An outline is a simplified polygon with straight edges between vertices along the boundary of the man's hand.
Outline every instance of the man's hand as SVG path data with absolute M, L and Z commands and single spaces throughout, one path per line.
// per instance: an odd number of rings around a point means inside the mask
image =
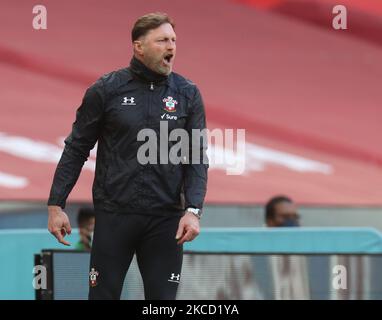
M 179 224 L 178 230 L 177 231 L 176 238 L 178 241 L 177 243 L 180 245 L 187 241 L 191 241 L 197 237 L 200 232 L 200 225 L 198 217 L 196 217 L 193 213 L 187 212 L 186 212 L 184 216 L 180 219 Z
M 70 243 L 65 240 L 64 238 L 67 234 L 71 234 L 71 228 L 68 216 L 66 214 L 59 206 L 48 206 L 48 215 L 49 213 L 48 222 L 48 229 L 50 233 L 56 237 L 59 242 L 65 245 L 70 246 Z

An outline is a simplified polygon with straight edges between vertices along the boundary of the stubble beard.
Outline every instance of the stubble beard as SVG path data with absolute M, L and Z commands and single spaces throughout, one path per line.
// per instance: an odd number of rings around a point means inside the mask
M 172 71 L 172 65 L 166 66 L 165 67 L 162 63 L 162 59 L 164 58 L 160 58 L 149 56 L 147 56 L 145 60 L 146 60 L 146 65 L 152 70 L 162 75 L 169 75 Z

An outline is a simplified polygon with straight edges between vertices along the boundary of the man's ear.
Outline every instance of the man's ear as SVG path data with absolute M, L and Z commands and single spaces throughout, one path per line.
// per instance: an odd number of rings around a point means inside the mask
M 140 55 L 143 55 L 143 41 L 139 40 L 135 40 L 134 42 L 133 40 L 133 45 L 134 51 Z

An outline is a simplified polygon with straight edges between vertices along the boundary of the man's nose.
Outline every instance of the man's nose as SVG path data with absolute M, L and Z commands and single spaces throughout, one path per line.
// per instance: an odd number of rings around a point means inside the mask
M 171 40 L 167 42 L 167 50 L 173 51 L 177 48 L 176 47 L 175 41 L 171 41 Z

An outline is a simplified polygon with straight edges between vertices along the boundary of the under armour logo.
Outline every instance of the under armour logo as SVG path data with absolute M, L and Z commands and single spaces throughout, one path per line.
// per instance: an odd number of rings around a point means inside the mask
M 167 281 L 179 283 L 180 279 L 180 274 L 174 275 L 176 274 L 172 273 L 170 279 Z
M 136 105 L 135 100 L 135 98 L 133 97 L 127 98 L 129 97 L 124 97 L 123 99 L 123 103 L 122 101 L 121 105 Z

